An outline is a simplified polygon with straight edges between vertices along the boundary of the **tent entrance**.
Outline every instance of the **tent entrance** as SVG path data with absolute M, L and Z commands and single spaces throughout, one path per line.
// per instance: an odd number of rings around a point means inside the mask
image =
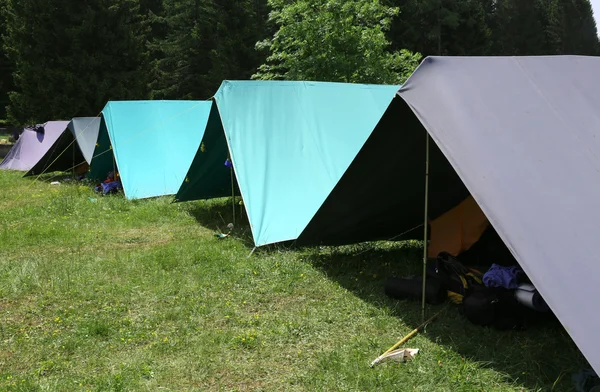
M 118 170 L 114 155 L 114 151 L 112 145 L 104 118 L 102 118 L 96 146 L 94 151 L 88 175 L 88 178 L 94 181 L 104 181 L 110 172 L 118 172 Z
M 423 217 L 425 194 L 425 145 L 427 132 L 403 100 L 397 96 L 391 103 L 373 132 L 343 176 L 297 240 L 298 245 L 341 245 L 374 240 L 423 239 Z M 456 206 L 469 195 L 468 190 L 436 145 L 432 142 L 430 154 L 429 218 L 434 219 Z M 397 129 L 402 123 L 402 130 Z
M 180 202 L 194 200 L 199 200 L 232 196 L 232 187 L 235 196 L 241 196 L 235 172 L 235 168 L 229 167 L 225 164 L 230 157 L 226 137 L 217 105 L 213 103 L 204 135 L 197 153 L 183 183 L 176 196 L 176 201 Z

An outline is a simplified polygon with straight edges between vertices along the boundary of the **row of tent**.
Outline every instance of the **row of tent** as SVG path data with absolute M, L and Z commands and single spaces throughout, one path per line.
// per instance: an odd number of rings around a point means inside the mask
M 537 57 L 428 57 L 402 87 L 311 82 L 225 81 L 211 101 L 141 101 L 108 103 L 99 119 L 74 119 L 65 138 L 77 141 L 83 159 L 90 164 L 90 176 L 102 177 L 115 166 L 119 170 L 127 199 L 173 194 L 178 202 L 241 194 L 256 246 L 289 241 L 304 245 L 341 244 L 406 236 L 423 222 L 423 212 L 427 204 L 431 221 L 466 203 L 484 214 L 596 371 L 600 371 L 600 313 L 595 301 L 600 295 L 600 262 L 594 249 L 600 226 L 600 58 L 577 56 L 545 56 Z M 27 170 L 36 175 L 61 159 L 53 153 L 42 165 Z M 65 152 L 72 162 L 79 152 Z

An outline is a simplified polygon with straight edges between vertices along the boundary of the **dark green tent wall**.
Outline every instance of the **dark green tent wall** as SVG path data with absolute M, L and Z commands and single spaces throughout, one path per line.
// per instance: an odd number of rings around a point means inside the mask
M 229 155 L 232 160 L 238 186 L 244 201 L 256 246 L 297 239 L 344 174 L 373 131 L 395 95 L 400 86 L 367 85 L 315 82 L 239 81 L 224 81 L 214 98 L 215 102 L 203 142 L 176 197 L 180 201 L 231 195 L 230 171 L 224 164 Z

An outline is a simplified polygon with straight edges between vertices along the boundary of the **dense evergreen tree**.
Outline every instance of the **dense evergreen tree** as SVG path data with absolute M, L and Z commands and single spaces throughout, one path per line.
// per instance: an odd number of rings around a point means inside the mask
M 547 16 L 548 20 L 546 32 L 548 44 L 550 49 L 553 54 L 568 54 L 599 55 L 597 29 L 593 14 L 591 4 L 589 0 L 547 0 Z
M 155 79 L 152 84 L 154 98 L 183 99 L 207 99 L 213 94 L 224 79 L 248 79 L 263 59 L 254 49 L 254 43 L 264 37 L 267 15 L 266 0 L 164 0 L 164 14 L 160 21 L 168 32 L 164 38 L 158 39 L 151 44 L 151 48 L 161 54 L 154 63 L 155 69 Z
M 429 55 L 481 55 L 490 54 L 491 44 L 490 37 L 491 33 L 487 21 L 486 9 L 484 7 L 485 1 L 479 0 L 387 0 L 392 4 L 400 8 L 400 14 L 393 22 L 390 35 L 394 48 L 398 49 L 403 48 Z M 488 1 L 488 8 L 494 3 Z
M 14 79 L 16 90 L 10 94 L 9 117 L 19 123 L 28 123 L 84 115 L 96 115 L 109 99 L 138 99 L 147 97 L 147 74 L 145 46 L 146 25 L 140 16 L 139 0 L 63 0 L 59 2 L 40 0 L 5 0 L 7 4 L 6 34 L 4 44 L 9 57 L 15 66 Z
M 501 0 L 496 3 L 493 18 L 493 53 L 496 55 L 538 55 L 551 53 L 550 46 L 547 44 L 545 26 L 547 25 L 547 0 Z
M 389 44 L 384 32 L 389 28 L 392 19 L 397 13 L 397 9 L 383 5 L 377 0 L 301 0 L 293 2 L 285 0 L 269 0 L 272 10 L 270 20 L 279 28 L 273 37 L 259 43 L 258 47 L 269 51 L 267 63 L 260 67 L 259 72 L 253 77 L 260 79 L 322 80 L 329 81 L 372 83 L 398 83 L 406 78 L 418 64 L 420 55 L 405 51 L 393 53 L 388 50 Z
M 6 33 L 5 14 L 6 0 L 0 0 L 0 119 L 6 119 L 6 107 L 9 103 L 9 92 L 13 90 L 12 77 L 12 67 L 7 57 L 3 46 L 1 37 Z
M 589 0 L 125 0 L 0 0 L 0 35 L 4 35 L 0 53 L 0 118 L 4 117 L 3 107 L 8 103 L 8 117 L 19 123 L 97 114 L 108 99 L 140 99 L 145 97 L 168 99 L 205 99 L 211 97 L 223 79 L 246 79 L 252 76 L 264 79 L 302 79 L 384 83 L 396 83 L 406 78 L 421 59 L 419 54 L 473 55 L 599 54 L 597 31 Z

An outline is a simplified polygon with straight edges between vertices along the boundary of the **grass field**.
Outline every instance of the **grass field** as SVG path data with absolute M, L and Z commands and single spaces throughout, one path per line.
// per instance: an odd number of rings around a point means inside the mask
M 414 361 L 405 364 L 387 363 L 372 369 L 367 365 L 420 322 L 420 305 L 415 302 L 389 300 L 382 294 L 385 277 L 419 272 L 419 243 L 375 243 L 349 247 L 293 250 L 277 247 L 257 251 L 249 258 L 248 226 L 238 223 L 235 238 L 219 240 L 213 234 L 232 220 L 230 205 L 223 201 L 172 204 L 169 198 L 127 202 L 120 196 L 99 197 L 83 184 L 52 185 L 21 178 L 18 173 L 0 171 L 0 391 L 484 391 L 571 391 L 571 374 L 587 364 L 559 324 L 536 327 L 524 332 L 498 332 L 469 324 L 452 307 L 406 346 L 422 349 Z

